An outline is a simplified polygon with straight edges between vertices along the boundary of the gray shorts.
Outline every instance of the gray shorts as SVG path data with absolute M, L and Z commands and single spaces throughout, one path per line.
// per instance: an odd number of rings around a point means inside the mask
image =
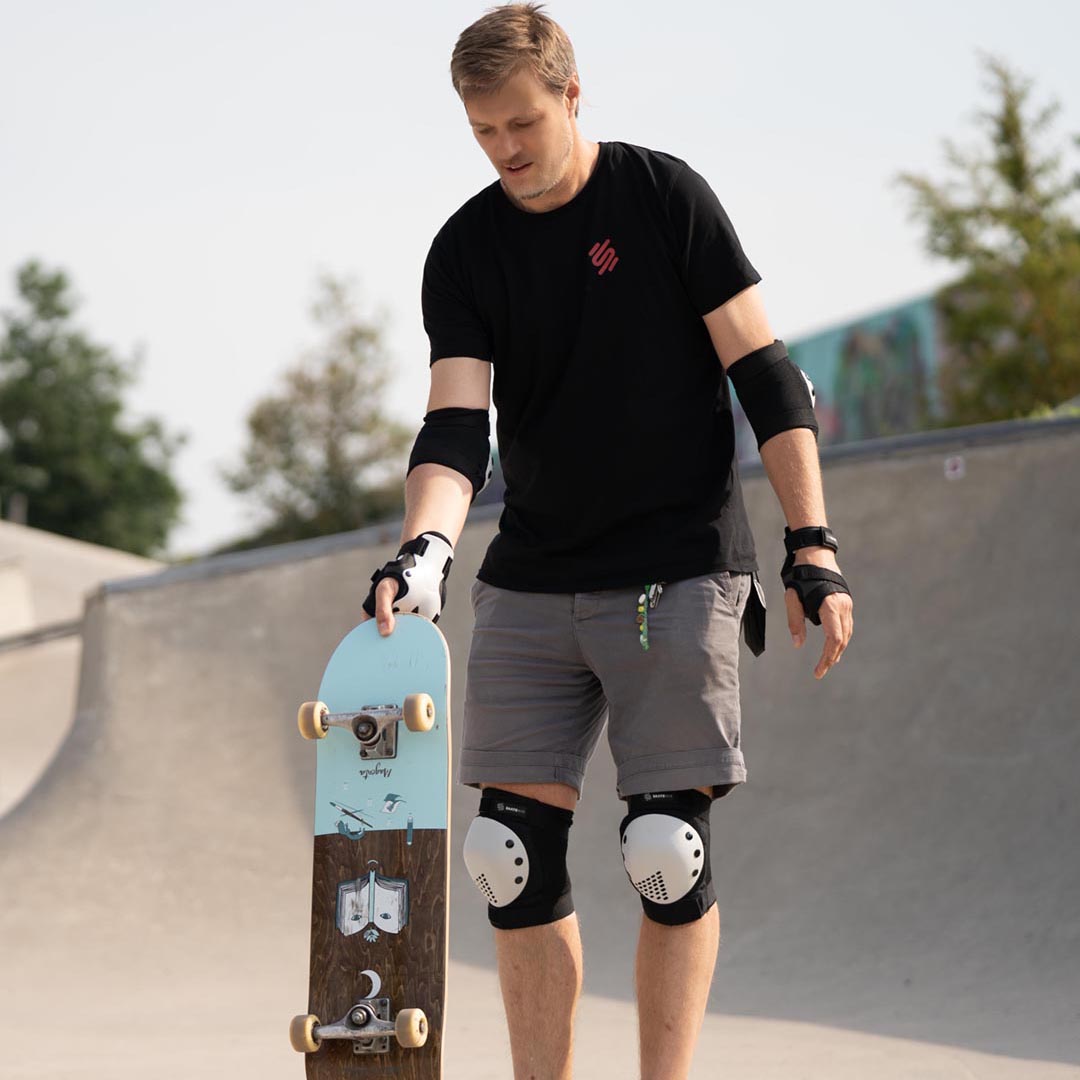
M 619 796 L 718 785 L 717 794 L 747 778 L 741 748 L 738 668 L 740 623 L 752 580 L 749 574 L 722 571 L 665 584 L 656 606 L 648 610 L 648 651 L 642 648 L 637 620 L 640 587 L 557 594 L 507 590 L 476 580 L 471 593 L 475 622 L 467 673 L 460 779 L 466 785 L 533 782 L 566 784 L 581 792 L 586 767 L 607 719 L 609 744 L 616 765 Z

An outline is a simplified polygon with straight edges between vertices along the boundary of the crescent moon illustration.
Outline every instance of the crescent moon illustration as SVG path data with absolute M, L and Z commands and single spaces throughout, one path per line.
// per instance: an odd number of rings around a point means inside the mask
M 372 988 L 368 998 L 377 998 L 381 989 L 381 977 L 373 970 L 363 970 L 360 974 L 369 978 L 372 984 Z

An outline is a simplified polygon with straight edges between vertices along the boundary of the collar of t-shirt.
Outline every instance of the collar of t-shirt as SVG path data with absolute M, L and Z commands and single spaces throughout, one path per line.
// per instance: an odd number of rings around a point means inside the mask
M 544 223 L 549 226 L 555 221 L 565 217 L 572 217 L 586 209 L 594 203 L 599 189 L 604 186 L 610 166 L 610 148 L 608 143 L 600 141 L 597 160 L 592 172 L 581 189 L 567 202 L 551 210 L 542 212 L 531 212 L 520 208 L 506 194 L 500 181 L 496 181 L 493 186 L 497 211 L 504 220 L 528 228 Z

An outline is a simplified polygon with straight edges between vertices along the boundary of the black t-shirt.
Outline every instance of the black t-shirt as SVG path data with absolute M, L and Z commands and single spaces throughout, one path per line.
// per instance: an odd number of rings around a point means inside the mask
M 585 591 L 675 580 L 721 570 L 756 571 L 754 547 L 738 480 L 729 385 L 701 317 L 758 280 L 721 205 L 704 179 L 676 157 L 627 144 L 607 141 L 585 186 L 570 202 L 545 213 L 518 210 L 496 181 L 463 205 L 438 232 L 425 263 L 422 299 L 432 363 L 449 356 L 469 356 L 493 363 L 498 448 L 506 486 L 504 512 L 478 575 L 484 582 L 510 589 L 547 592 Z

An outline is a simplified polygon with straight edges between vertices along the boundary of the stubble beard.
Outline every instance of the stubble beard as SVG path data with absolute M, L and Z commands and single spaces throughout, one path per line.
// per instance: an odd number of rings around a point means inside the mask
M 567 131 L 567 137 L 566 148 L 553 180 L 541 188 L 516 196 L 517 200 L 522 203 L 538 199 L 548 194 L 558 186 L 565 178 L 569 170 L 569 163 L 573 153 L 574 145 L 573 131 Z

